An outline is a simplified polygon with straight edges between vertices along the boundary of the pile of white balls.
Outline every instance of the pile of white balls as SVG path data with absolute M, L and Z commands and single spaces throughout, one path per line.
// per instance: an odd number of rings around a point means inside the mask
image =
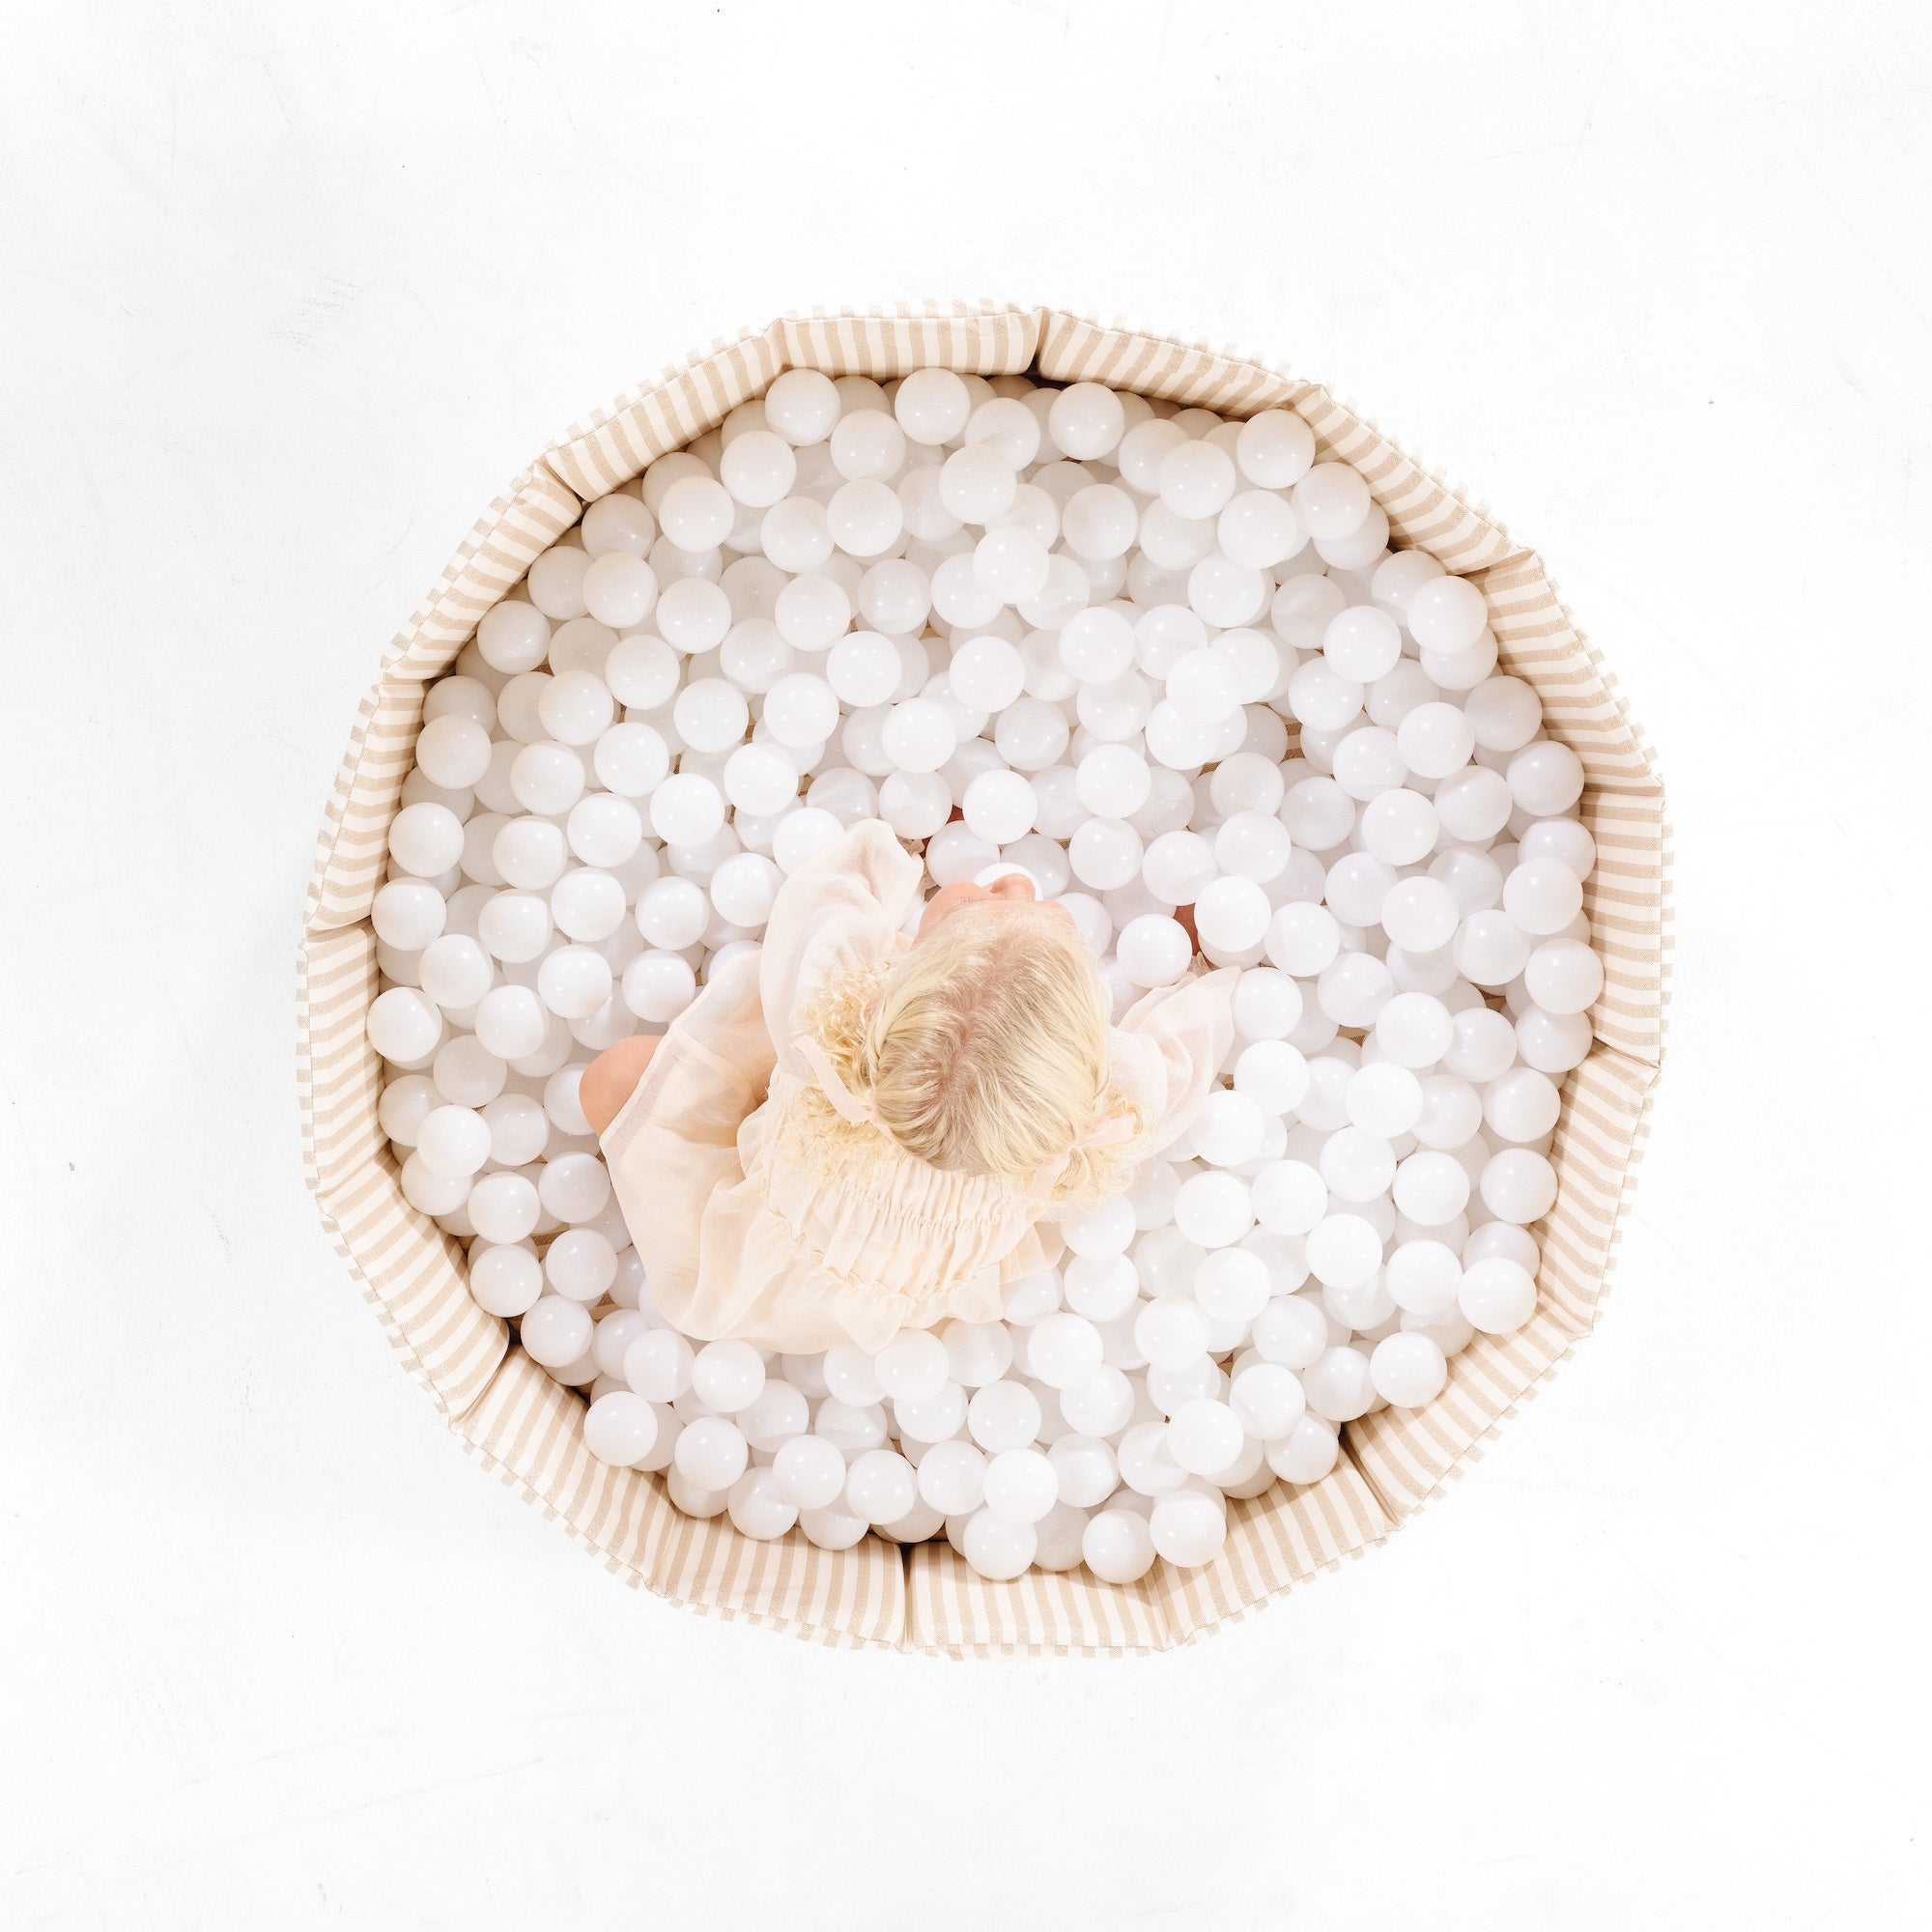
M 380 1104 L 409 1202 L 468 1244 L 471 1293 L 559 1382 L 587 1391 L 584 1442 L 605 1463 L 661 1473 L 676 1507 L 765 1540 L 798 1530 L 819 1548 L 943 1536 L 985 1577 L 1086 1566 L 1111 1583 L 1213 1560 L 1227 1537 L 1227 1499 L 1327 1475 L 1342 1424 L 1383 1406 L 1428 1404 L 1475 1332 L 1508 1334 L 1531 1317 L 1562 1076 L 1585 1058 L 1603 975 L 1582 907 L 1595 844 L 1576 814 L 1584 775 L 1524 682 L 1501 672 L 1480 591 L 1416 550 L 1394 551 L 1367 483 L 1283 410 L 1237 422 L 1083 383 L 1063 388 L 925 369 L 892 384 L 798 371 L 583 513 L 433 687 L 373 912 L 383 980 L 368 1037 L 394 1068 Z M 659 1315 L 578 1096 L 583 1065 L 621 1037 L 673 1020 L 718 963 L 756 944 L 782 878 L 855 820 L 874 814 L 916 842 L 938 885 L 1017 866 L 1067 908 L 1102 962 L 1117 1010 L 1187 971 L 1194 948 L 1175 910 L 1190 906 L 1207 959 L 1239 967 L 1235 1045 L 1197 1124 L 1122 1193 L 1067 1224 L 1065 1264 L 1012 1284 L 1002 1321 L 903 1333 L 883 1350 L 781 1357 L 739 1340 L 693 1345 Z

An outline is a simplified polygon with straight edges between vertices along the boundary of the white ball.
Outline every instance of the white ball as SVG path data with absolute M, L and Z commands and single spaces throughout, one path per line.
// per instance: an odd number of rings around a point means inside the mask
M 1114 743 L 1097 746 L 1083 757 L 1076 768 L 1075 792 L 1082 806 L 1099 819 L 1128 820 L 1146 805 L 1151 792 L 1151 775 L 1146 759 L 1126 745 Z
M 1227 1173 L 1204 1172 L 1188 1176 L 1175 1195 L 1175 1224 L 1186 1238 L 1205 1248 L 1226 1247 L 1239 1240 L 1253 1225 L 1254 1217 L 1248 1188 L 1238 1177 Z
M 1377 1344 L 1370 1357 L 1370 1375 L 1377 1394 L 1395 1407 L 1418 1407 L 1434 1400 L 1447 1382 L 1447 1364 L 1443 1351 L 1436 1342 L 1422 1333 L 1409 1332 L 1389 1335 Z
M 1076 1313 L 1057 1312 L 1044 1315 L 1028 1333 L 1027 1363 L 1033 1375 L 1052 1388 L 1065 1390 L 1084 1385 L 1101 1371 L 1104 1344 L 1099 1330 L 1093 1322 Z
M 1259 1104 L 1247 1094 L 1232 1090 L 1210 1090 L 1202 1103 L 1191 1131 L 1192 1147 L 1201 1159 L 1216 1167 L 1236 1168 L 1255 1157 L 1262 1145 L 1265 1129 L 1264 1116 Z
M 1131 1509 L 1122 1507 L 1099 1510 L 1088 1522 L 1082 1536 L 1082 1557 L 1088 1568 L 1104 1582 L 1124 1585 L 1138 1580 L 1151 1568 L 1156 1553 L 1148 1518 Z
M 972 1443 L 947 1439 L 932 1445 L 920 1460 L 916 1480 L 921 1499 L 949 1516 L 964 1516 L 980 1508 L 983 1502 L 987 1457 Z
M 798 1435 L 781 1445 L 773 1456 L 772 1470 L 779 1492 L 787 1502 L 804 1511 L 827 1508 L 843 1494 L 847 1479 L 846 1460 L 833 1443 L 818 1435 Z
M 659 1427 L 656 1412 L 649 1402 L 626 1389 L 606 1393 L 589 1406 L 583 1420 L 583 1443 L 594 1458 L 617 1467 L 636 1467 L 648 1458 L 657 1441 Z
M 1224 875 L 1204 887 L 1195 902 L 1195 924 L 1203 942 L 1232 954 L 1262 945 L 1274 912 L 1263 888 L 1249 878 Z
M 1462 1313 L 1478 1331 L 1488 1334 L 1510 1334 L 1522 1326 L 1535 1312 L 1536 1289 L 1531 1273 L 1517 1261 L 1498 1258 L 1477 1261 L 1464 1271 L 1457 1301 Z
M 961 1540 L 964 1558 L 977 1574 L 991 1580 L 1009 1580 L 1022 1575 L 1031 1565 L 1037 1548 L 1037 1532 L 1031 1524 L 1007 1520 L 984 1507 L 968 1519 Z
M 1163 914 L 1145 914 L 1134 917 L 1122 929 L 1117 940 L 1117 953 L 1122 969 L 1133 985 L 1149 989 L 1176 981 L 1188 970 L 1194 949 L 1185 929 L 1175 920 Z
M 1150 1536 L 1156 1553 L 1179 1569 L 1197 1568 L 1215 1559 L 1225 1545 L 1228 1528 L 1225 1511 L 1214 1496 L 1190 1489 L 1157 1499 L 1149 1516 Z
M 997 845 L 1009 844 L 1026 835 L 1034 825 L 1038 804 L 1034 787 L 1023 775 L 1004 769 L 982 772 L 967 785 L 960 802 L 965 824 L 975 836 Z
M 723 1414 L 734 1414 L 751 1406 L 764 1388 L 766 1372 L 760 1351 L 747 1342 L 735 1340 L 711 1341 L 696 1350 L 692 1369 L 692 1388 L 699 1400 Z
M 988 1459 L 983 1477 L 985 1508 L 1009 1523 L 1033 1524 L 1044 1518 L 1058 1499 L 1059 1484 L 1054 1465 L 1046 1455 L 1036 1449 L 1024 1448 L 1000 1452 Z
M 885 723 L 882 735 L 885 753 L 896 770 L 916 774 L 934 773 L 952 756 L 957 744 L 957 725 L 947 706 L 933 698 L 916 697 L 895 704 Z

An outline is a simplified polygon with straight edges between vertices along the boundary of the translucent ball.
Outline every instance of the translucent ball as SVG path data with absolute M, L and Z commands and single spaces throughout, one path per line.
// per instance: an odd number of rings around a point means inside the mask
M 720 916 L 732 925 L 747 927 L 761 927 L 771 913 L 781 876 L 775 863 L 762 855 L 749 852 L 738 854 L 724 861 L 711 877 L 710 897 Z
M 774 430 L 749 432 L 734 439 L 722 452 L 719 465 L 720 480 L 735 501 L 752 507 L 767 508 L 783 499 L 791 489 L 799 468 L 792 443 Z
M 775 378 L 764 398 L 765 419 L 771 429 L 796 447 L 820 441 L 829 436 L 838 416 L 840 405 L 838 391 L 832 380 L 816 370 L 789 370 Z
M 448 909 L 441 894 L 421 879 L 391 879 L 377 891 L 371 909 L 371 922 L 382 942 L 401 952 L 416 952 L 428 948 L 443 931 Z
M 1136 1316 L 1133 1331 L 1135 1347 L 1155 1367 L 1177 1370 L 1188 1369 L 1204 1357 L 1209 1338 L 1208 1318 L 1195 1302 L 1176 1296 L 1161 1296 L 1146 1303 Z
M 732 1524 L 741 1534 L 757 1541 L 769 1541 L 787 1534 L 798 1522 L 800 1511 L 782 1493 L 774 1467 L 749 1467 L 730 1488 L 727 1508 Z
M 545 1007 L 564 1019 L 583 1019 L 596 1012 L 611 996 L 612 981 L 611 968 L 603 954 L 587 945 L 567 945 L 546 953 L 539 966 L 537 991 Z
M 1498 1220 L 1523 1225 L 1542 1218 L 1554 1205 L 1557 1189 L 1555 1170 L 1546 1156 L 1530 1149 L 1505 1149 L 1492 1155 L 1483 1168 L 1479 1189 L 1484 1204 Z
M 722 1340 L 707 1343 L 696 1352 L 692 1373 L 692 1386 L 698 1399 L 723 1414 L 734 1414 L 749 1407 L 758 1397 L 765 1384 L 765 1366 L 759 1350 L 745 1341 Z
M 1009 1580 L 1021 1575 L 1032 1565 L 1037 1547 L 1037 1535 L 1032 1524 L 1010 1521 L 982 1507 L 968 1519 L 961 1540 L 962 1553 L 972 1570 L 990 1580 Z
M 1584 941 L 1560 937 L 1544 941 L 1530 952 L 1521 968 L 1525 989 L 1532 1002 L 1554 1015 L 1582 1014 L 1597 1001 L 1605 986 L 1605 972 L 1601 959 Z
M 1465 578 L 1445 574 L 1418 584 L 1408 597 L 1405 622 L 1419 646 L 1431 651 L 1455 652 L 1468 648 L 1482 636 L 1488 624 L 1488 611 L 1480 589 Z
M 1187 1239 L 1206 1249 L 1232 1245 L 1242 1237 L 1255 1223 L 1248 1188 L 1238 1177 L 1227 1173 L 1204 1172 L 1189 1176 L 1181 1184 L 1175 1198 L 1175 1224 Z
M 898 771 L 915 774 L 934 773 L 952 755 L 957 744 L 957 727 L 949 708 L 934 698 L 917 697 L 895 704 L 885 722 L 883 736 L 884 753 Z
M 1438 701 L 1424 703 L 1406 713 L 1397 729 L 1397 745 L 1401 758 L 1409 771 L 1423 778 L 1439 780 L 1449 777 L 1466 765 L 1474 749 L 1474 733 L 1463 711 L 1456 705 Z
M 1284 1039 L 1257 1039 L 1242 1049 L 1236 1061 L 1234 1075 L 1234 1089 L 1253 1099 L 1264 1114 L 1286 1114 L 1293 1110 L 1307 1091 L 1309 1077 L 1305 1056 Z
M 1369 1359 L 1370 1375 L 1376 1393 L 1394 1407 L 1418 1407 L 1439 1395 L 1447 1380 L 1447 1363 L 1442 1350 L 1435 1341 L 1418 1331 L 1388 1335 L 1377 1344 Z
M 1112 891 L 1125 885 L 1140 872 L 1144 851 L 1141 836 L 1123 821 L 1093 817 L 1078 828 L 1068 845 L 1068 857 L 1074 876 L 1094 891 Z
M 391 987 L 378 994 L 370 1008 L 367 1022 L 368 1038 L 377 1052 L 384 1058 L 401 1065 L 426 1062 L 441 1037 L 442 1024 L 439 1009 L 419 992 L 407 987 Z
M 1264 1131 L 1264 1117 L 1259 1105 L 1248 1095 L 1232 1090 L 1211 1090 L 1203 1101 L 1191 1132 L 1192 1145 L 1199 1157 L 1214 1166 L 1236 1168 L 1255 1157 L 1261 1147 Z
M 1146 759 L 1125 744 L 1101 744 L 1086 754 L 1076 768 L 1076 793 L 1081 804 L 1098 818 L 1122 820 L 1130 818 L 1147 803 L 1151 791 L 1151 775 Z
M 427 1114 L 416 1130 L 415 1153 L 432 1172 L 448 1178 L 466 1178 L 478 1172 L 491 1157 L 491 1130 L 478 1113 L 466 1106 L 440 1106 Z
M 1018 490 L 1018 474 L 1003 453 L 991 445 L 970 443 L 948 456 L 940 470 L 939 496 L 948 510 L 962 523 L 984 526 L 1011 509 Z
M 1250 879 L 1226 875 L 1211 881 L 1202 889 L 1195 902 L 1195 925 L 1203 942 L 1233 954 L 1261 945 L 1269 926 L 1273 910 L 1263 888 Z
M 1378 911 L 1379 922 L 1392 943 L 1413 952 L 1432 952 L 1451 943 L 1461 925 L 1461 909 L 1449 887 L 1425 874 L 1394 881 L 1388 888 Z
M 935 1396 L 948 1379 L 949 1358 L 944 1344 L 929 1330 L 903 1331 L 880 1350 L 874 1361 L 874 1372 L 881 1392 L 895 1402 L 919 1402 Z
M 1085 1384 L 1102 1370 L 1103 1343 L 1099 1330 L 1080 1314 L 1060 1312 L 1046 1315 L 1031 1329 L 1028 1344 L 1028 1364 L 1033 1375 L 1052 1388 L 1066 1390 Z
M 1105 1583 L 1125 1584 L 1139 1580 L 1152 1567 L 1156 1554 L 1149 1520 L 1134 1510 L 1123 1508 L 1101 1509 L 1089 1520 L 1082 1535 L 1081 1553 L 1088 1568 Z
M 1108 456 L 1120 442 L 1126 424 L 1124 407 L 1118 393 L 1095 383 L 1076 383 L 1055 393 L 1047 411 L 1047 432 L 1062 454 L 1076 461 L 1090 461 Z
M 728 1490 L 746 1470 L 750 1452 L 744 1435 L 735 1424 L 721 1416 L 702 1416 L 686 1424 L 678 1437 L 673 1459 L 675 1468 L 690 1483 L 704 1490 Z
M 1520 809 L 1539 818 L 1552 818 L 1570 810 L 1580 798 L 1585 777 L 1579 756 L 1567 746 L 1552 740 L 1539 740 L 1524 747 L 1511 758 L 1506 775 L 1509 791 Z
M 844 1505 L 851 1514 L 871 1524 L 888 1524 L 906 1515 L 919 1498 L 917 1476 L 912 1464 L 899 1453 L 882 1448 L 866 1451 L 852 1460 L 843 1493 Z
M 1315 459 L 1314 432 L 1302 418 L 1287 410 L 1266 410 L 1243 422 L 1235 441 L 1234 454 L 1243 476 L 1262 489 L 1289 490 L 1306 475 Z
M 1197 1303 L 1212 1322 L 1246 1327 L 1262 1311 L 1269 1299 L 1271 1285 L 1267 1264 L 1246 1247 L 1217 1249 L 1205 1257 L 1196 1272 L 1192 1288 Z
M 1330 1347 L 1303 1371 L 1301 1378 L 1309 1410 L 1332 1424 L 1354 1420 L 1368 1411 L 1376 1398 L 1368 1356 L 1350 1347 Z
M 1020 774 L 1003 770 L 982 772 L 967 785 L 961 803 L 965 823 L 975 836 L 1003 846 L 1015 840 L 1032 829 L 1038 805 L 1033 785 Z
M 989 1460 L 972 1444 L 955 1440 L 946 1440 L 933 1444 L 919 1461 L 916 1481 L 920 1501 L 948 1517 L 968 1515 L 988 1500 Z M 1011 1520 L 1022 1520 L 1001 1512 Z
M 1129 921 L 1120 931 L 1116 951 L 1122 968 L 1133 985 L 1149 988 L 1169 984 L 1180 978 L 1187 970 L 1193 954 L 1193 945 L 1185 929 L 1176 920 L 1161 914 L 1142 914 Z
M 1233 458 L 1220 446 L 1203 440 L 1184 441 L 1171 448 L 1158 464 L 1157 488 L 1160 502 L 1177 517 L 1192 521 L 1216 518 L 1233 498 L 1239 478 Z
M 1149 1516 L 1149 1532 L 1156 1553 L 1179 1569 L 1197 1568 L 1215 1559 L 1225 1545 L 1228 1527 L 1225 1511 L 1215 1497 L 1191 1489 L 1158 1498 Z
M 1305 1414 L 1285 1438 L 1268 1446 L 1266 1459 L 1270 1468 L 1284 1481 L 1303 1485 L 1321 1481 L 1333 1470 L 1340 1452 L 1339 1435 L 1334 1424 L 1319 1414 Z
M 1041 1520 L 1059 1500 L 1059 1477 L 1048 1456 L 1034 1448 L 1003 1451 L 989 1458 L 983 1473 L 984 1505 L 992 1514 L 1010 1523 L 1033 1524 Z
M 720 545 L 730 535 L 737 512 L 727 488 L 708 475 L 689 474 L 671 483 L 658 505 L 657 515 L 664 536 L 680 550 L 701 553 Z
M 641 623 L 656 602 L 658 587 L 655 573 L 641 555 L 615 549 L 591 560 L 583 573 L 582 592 L 588 616 L 615 631 L 624 631 Z
M 1264 939 L 1267 956 L 1278 969 L 1292 977 L 1304 979 L 1320 974 L 1339 956 L 1341 943 L 1340 926 L 1333 912 L 1318 904 L 1297 902 L 1283 906 L 1272 914 Z
M 699 845 L 713 838 L 724 826 L 726 803 L 719 786 L 711 779 L 696 773 L 680 773 L 665 779 L 651 795 L 649 812 L 653 834 L 669 845 Z
M 444 714 L 424 724 L 416 744 L 416 765 L 433 783 L 446 788 L 461 789 L 473 786 L 490 766 L 491 736 L 483 726 L 466 716 Z
M 659 1426 L 656 1412 L 649 1402 L 629 1391 L 611 1391 L 600 1397 L 587 1407 L 583 1423 L 583 1440 L 588 1451 L 601 1462 L 619 1467 L 637 1466 L 649 1457 L 657 1441 Z
M 1478 1261 L 1465 1269 L 1457 1299 L 1462 1315 L 1482 1334 L 1511 1334 L 1527 1322 L 1535 1311 L 1536 1288 L 1530 1272 L 1516 1261 L 1498 1258 Z
M 1349 1290 L 1366 1283 L 1382 1264 L 1381 1239 L 1371 1221 L 1348 1212 L 1332 1212 L 1324 1216 L 1306 1236 L 1306 1259 L 1311 1272 L 1325 1285 Z
M 539 1299 L 522 1318 L 518 1336 L 526 1354 L 544 1368 L 561 1368 L 579 1359 L 590 1346 L 595 1325 L 588 1310 L 582 1303 L 554 1294 Z
M 689 1006 L 696 994 L 696 975 L 689 962 L 678 953 L 662 951 L 643 952 L 625 968 L 620 985 L 623 1003 L 630 1011 L 649 1023 L 668 1022 Z
M 821 745 L 838 724 L 838 699 L 825 679 L 809 672 L 791 672 L 780 678 L 765 695 L 763 721 L 771 736 L 781 746 L 795 750 Z
M 463 853 L 463 824 L 447 807 L 427 801 L 404 806 L 391 822 L 388 838 L 388 852 L 398 870 L 431 880 L 457 865 Z
M 1374 605 L 1358 605 L 1342 610 L 1329 622 L 1323 633 L 1322 651 L 1327 664 L 1340 679 L 1364 686 L 1385 675 L 1402 658 L 1401 631 L 1394 618 Z
M 1220 652 L 1205 647 L 1183 655 L 1171 668 L 1166 687 L 1166 699 L 1185 723 L 1202 725 L 1213 724 L 1235 714 L 1240 703 L 1239 688 L 1234 665 Z
M 842 1496 L 847 1481 L 847 1466 L 844 1457 L 835 1445 L 819 1435 L 798 1435 L 781 1444 L 774 1454 L 771 1469 L 778 1492 L 785 1501 L 802 1510 L 823 1510 Z
M 520 1318 L 535 1304 L 543 1290 L 542 1266 L 535 1256 L 520 1245 L 485 1246 L 479 1245 L 470 1252 L 469 1284 L 472 1296 L 486 1313 L 508 1319 Z M 535 1196 L 531 1189 L 531 1205 L 534 1211 Z
M 1504 879 L 1502 908 L 1521 930 L 1540 938 L 1562 933 L 1583 909 L 1582 882 L 1570 867 L 1556 858 L 1534 858 L 1513 867 Z
M 1021 1382 L 995 1379 L 977 1389 L 967 1404 L 967 1427 L 974 1440 L 990 1453 L 1026 1447 L 1036 1439 L 1041 1419 L 1038 1399 Z
M 951 370 L 928 367 L 914 370 L 903 379 L 893 401 L 894 414 L 908 440 L 921 445 L 934 446 L 957 440 L 963 433 L 972 409 L 972 396 L 962 379 Z
M 1272 967 L 1255 967 L 1242 972 L 1236 987 L 1234 1008 L 1236 1029 L 1248 1039 L 1258 1041 L 1283 1040 L 1293 1032 L 1302 1017 L 1304 1002 L 1300 987 L 1293 978 Z
M 1091 1436 L 1112 1435 L 1125 1425 L 1134 1409 L 1134 1389 L 1122 1370 L 1111 1366 L 1102 1368 L 1085 1382 L 1061 1392 L 1061 1413 L 1069 1428 Z
M 1275 1361 L 1257 1360 L 1235 1375 L 1230 1386 L 1228 1405 L 1245 1434 L 1269 1444 L 1287 1436 L 1306 1410 L 1306 1400 L 1299 1378 L 1289 1368 Z

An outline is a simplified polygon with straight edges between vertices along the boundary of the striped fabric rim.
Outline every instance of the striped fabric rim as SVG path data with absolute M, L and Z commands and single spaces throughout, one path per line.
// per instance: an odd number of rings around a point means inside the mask
M 942 1656 L 1128 1654 L 1187 1644 L 1374 1547 L 1479 1458 L 1484 1444 L 1594 1326 L 1614 1272 L 1620 1226 L 1648 1131 L 1669 990 L 1670 847 L 1657 763 L 1608 670 L 1578 630 L 1541 562 L 1481 506 L 1326 389 L 1248 355 L 1042 309 L 955 302 L 797 315 L 712 345 L 574 426 L 490 506 L 387 651 L 362 706 L 320 829 L 298 967 L 298 1075 L 306 1174 L 327 1228 L 402 1359 L 476 1458 L 625 1581 L 696 1609 L 839 1646 L 902 1648 Z M 1312 425 L 1320 452 L 1361 468 L 1400 542 L 1425 549 L 1485 590 L 1504 666 L 1539 690 L 1550 733 L 1577 749 L 1589 778 L 1582 810 L 1600 854 L 1585 900 L 1607 971 L 1590 1058 L 1568 1078 L 1552 1154 L 1560 1190 L 1545 1230 L 1538 1314 L 1516 1336 L 1479 1338 L 1452 1363 L 1449 1386 L 1424 1410 L 1384 1410 L 1345 1427 L 1343 1459 L 1323 1482 L 1231 1504 L 1229 1546 L 1212 1565 L 1110 1587 L 1082 1570 L 997 1583 L 977 1577 L 943 1541 L 901 1553 L 874 1536 L 840 1553 L 817 1549 L 797 1533 L 764 1544 L 673 1509 L 658 1478 L 599 1464 L 581 1443 L 582 1398 L 533 1365 L 467 1293 L 459 1244 L 405 1203 L 377 1113 L 383 1072 L 364 1032 L 377 981 L 369 906 L 383 876 L 388 825 L 412 762 L 425 682 L 445 670 L 486 611 L 591 501 L 714 426 L 788 366 L 887 378 L 931 364 L 985 375 L 1032 371 L 1051 382 L 1094 381 L 1242 417 L 1266 408 L 1292 408 Z

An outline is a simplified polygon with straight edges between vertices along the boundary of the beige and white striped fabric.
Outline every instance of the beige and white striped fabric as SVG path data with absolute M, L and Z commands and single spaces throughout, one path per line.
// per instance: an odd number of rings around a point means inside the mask
M 493 503 L 391 646 L 363 703 L 321 829 L 298 964 L 298 1076 L 308 1177 L 328 1229 L 405 1362 L 477 1460 L 554 1520 L 617 1576 L 686 1605 L 835 1645 L 914 1649 L 951 1656 L 1138 1653 L 1188 1642 L 1376 1545 L 1479 1456 L 1484 1442 L 1593 1326 L 1614 1266 L 1618 1226 L 1644 1142 L 1662 1044 L 1670 931 L 1668 831 L 1656 763 L 1601 660 L 1577 629 L 1539 560 L 1487 512 L 1322 387 L 1258 359 L 1037 308 L 938 303 L 793 317 L 712 347 L 574 427 Z M 1569 1078 L 1553 1152 L 1560 1193 L 1545 1231 L 1538 1314 L 1518 1335 L 1479 1339 L 1453 1362 L 1448 1388 L 1423 1411 L 1384 1411 L 1347 1427 L 1343 1461 L 1322 1483 L 1233 1504 L 1228 1548 L 1213 1565 L 1114 1588 L 1080 1571 L 994 1584 L 975 1576 L 942 1541 L 909 1554 L 873 1538 L 845 1552 L 818 1551 L 797 1534 L 764 1545 L 672 1509 L 657 1478 L 601 1465 L 581 1445 L 582 1399 L 534 1367 L 467 1293 L 457 1243 L 406 1205 L 377 1113 L 382 1069 L 364 1036 L 377 975 L 368 914 L 420 717 L 424 682 L 444 671 L 487 610 L 590 501 L 707 430 L 789 366 L 888 378 L 931 363 L 986 375 L 1031 370 L 1049 381 L 1093 380 L 1241 416 L 1271 407 L 1293 408 L 1314 428 L 1320 448 L 1363 469 L 1400 542 L 1426 549 L 1484 588 L 1506 667 L 1538 688 L 1551 733 L 1577 750 L 1590 780 L 1582 810 L 1601 854 L 1587 902 L 1607 970 L 1591 1058 Z

